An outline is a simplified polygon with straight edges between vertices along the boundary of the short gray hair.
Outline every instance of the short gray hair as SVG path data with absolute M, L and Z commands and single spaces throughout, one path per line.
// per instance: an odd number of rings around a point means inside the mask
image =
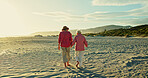
M 76 32 L 81 34 L 81 31 L 79 30 Z

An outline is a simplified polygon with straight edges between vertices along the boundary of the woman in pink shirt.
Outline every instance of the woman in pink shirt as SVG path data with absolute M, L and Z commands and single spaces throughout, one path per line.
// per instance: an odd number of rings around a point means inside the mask
M 62 32 L 60 32 L 58 42 L 59 43 L 58 48 L 60 51 L 60 47 L 61 45 L 63 59 L 63 62 L 66 68 L 66 62 L 69 67 L 70 53 L 70 49 L 72 41 L 72 35 L 68 30 L 70 29 L 66 26 L 64 26 L 62 30 Z
M 76 53 L 76 60 L 77 62 L 76 67 L 78 67 L 79 69 L 82 65 L 82 59 L 84 52 L 83 54 L 84 49 L 85 51 L 84 44 L 87 48 L 88 46 L 87 42 L 85 38 L 81 33 L 81 31 L 77 31 L 77 34 L 74 39 L 72 43 L 72 46 L 76 43 L 75 49 L 76 51 L 75 55 Z M 79 64 L 79 67 L 78 66 Z

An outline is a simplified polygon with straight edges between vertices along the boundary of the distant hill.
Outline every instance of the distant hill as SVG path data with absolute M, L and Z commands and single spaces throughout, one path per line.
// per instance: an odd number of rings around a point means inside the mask
M 127 29 L 131 27 L 132 26 L 126 26 L 112 25 L 108 25 L 106 26 L 98 27 L 94 28 L 84 29 L 81 30 L 83 34 L 88 33 L 97 33 L 102 32 L 106 30 L 107 32 L 107 30 L 118 29 L 122 28 L 123 29 Z M 51 31 L 47 32 L 37 32 L 30 34 L 33 35 L 39 35 L 39 34 L 44 36 L 51 35 L 58 35 L 60 31 Z M 76 33 L 77 30 L 71 30 L 69 31 L 73 34 L 77 34 Z
M 143 37 L 148 36 L 148 25 L 147 24 L 145 25 L 141 25 L 129 28 L 130 29 L 126 29 L 120 28 L 122 29 L 117 29 L 105 31 L 99 33 L 95 33 L 85 34 L 86 35 L 95 35 L 108 36 L 142 36 Z
M 31 36 L 40 35 L 46 36 L 51 35 L 58 35 L 60 31 L 48 31 L 46 32 L 36 32 L 31 34 Z
M 107 32 L 107 30 L 118 29 L 122 28 L 123 29 L 127 29 L 131 27 L 132 26 L 126 26 L 112 25 L 109 25 L 105 26 L 93 28 L 82 30 L 84 33 L 93 33 L 91 32 L 96 33 L 102 32 L 106 30 Z

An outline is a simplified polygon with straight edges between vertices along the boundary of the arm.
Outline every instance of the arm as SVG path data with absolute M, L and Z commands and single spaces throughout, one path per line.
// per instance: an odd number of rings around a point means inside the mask
M 60 46 L 61 40 L 61 33 L 59 34 L 58 43 L 58 50 L 60 50 Z
M 71 46 L 72 48 L 72 41 L 73 43 L 72 34 L 70 32 L 70 39 L 69 37 Z
M 88 44 L 84 36 L 84 43 L 87 48 L 88 46 Z

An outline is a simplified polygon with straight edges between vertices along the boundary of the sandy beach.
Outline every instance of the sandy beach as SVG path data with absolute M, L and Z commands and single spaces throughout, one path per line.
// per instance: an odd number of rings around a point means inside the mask
M 87 77 L 88 78 L 110 78 L 114 77 L 119 78 L 119 77 L 128 78 L 130 77 L 135 78 L 147 78 L 148 76 L 148 38 L 132 38 L 110 37 L 86 37 L 86 38 L 88 42 L 88 47 L 84 52 L 84 57 L 83 68 L 79 69 L 75 69 L 74 67 L 70 67 L 64 68 L 63 61 L 62 63 L 61 51 L 59 51 L 57 47 L 58 43 L 57 44 L 58 37 L 11 37 L 7 38 L 0 38 L 0 78 L 23 78 L 21 77 L 28 78 L 46 78 L 55 77 L 62 78 L 60 77 L 73 78 L 83 78 Z M 71 59 L 70 63 L 73 65 L 77 64 L 76 63 L 74 56 L 74 47 L 72 47 L 71 50 Z

